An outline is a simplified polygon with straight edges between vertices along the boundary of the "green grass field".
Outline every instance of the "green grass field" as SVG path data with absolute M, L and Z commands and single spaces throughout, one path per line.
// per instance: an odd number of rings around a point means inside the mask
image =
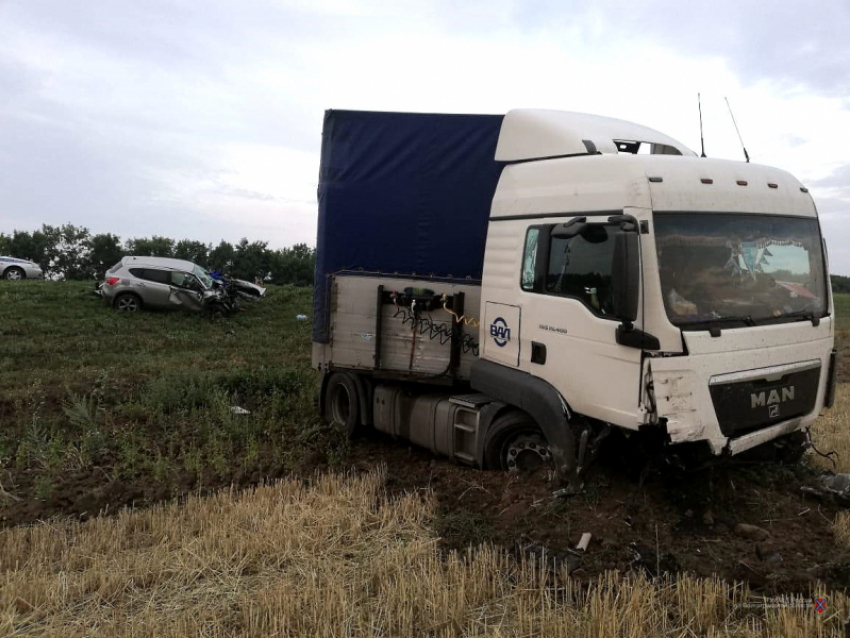
M 131 480 L 146 476 L 178 492 L 177 478 L 186 473 L 228 481 L 237 466 L 249 471 L 272 465 L 293 465 L 308 447 L 334 450 L 331 434 L 319 422 L 315 407 L 316 375 L 310 368 L 310 322 L 296 320 L 296 314 L 311 314 L 311 290 L 291 287 L 271 287 L 267 299 L 230 318 L 220 319 L 178 312 L 144 312 L 137 315 L 118 314 L 93 295 L 89 284 L 52 282 L 22 282 L 0 288 L 0 459 L 37 498 L 50 499 L 65 473 L 99 467 L 115 478 Z M 237 405 L 250 411 L 249 415 L 235 415 L 230 408 Z
M 297 468 L 303 459 L 339 464 L 345 457 L 348 444 L 320 422 L 316 407 L 318 375 L 310 369 L 310 321 L 296 321 L 296 314 L 311 314 L 311 290 L 291 287 L 271 287 L 267 299 L 226 320 L 178 312 L 144 312 L 137 315 L 117 314 L 91 293 L 91 285 L 73 282 L 2 282 L 0 294 L 0 467 L 13 475 L 0 482 L 42 502 L 58 496 L 67 472 L 105 471 L 111 479 L 156 483 L 161 497 L 175 494 L 197 482 L 229 483 L 236 468 L 257 478 L 273 467 L 277 473 Z M 835 302 L 840 328 L 850 328 L 850 295 L 836 295 Z M 233 414 L 233 405 L 250 410 L 250 415 Z
M 836 329 L 842 331 L 850 330 L 850 294 L 834 294 L 834 301 L 836 320 Z

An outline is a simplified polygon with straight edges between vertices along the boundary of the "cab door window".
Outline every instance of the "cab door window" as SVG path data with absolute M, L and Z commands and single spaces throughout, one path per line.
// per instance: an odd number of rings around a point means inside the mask
M 531 292 L 578 299 L 595 314 L 613 318 L 612 275 L 616 233 L 621 232 L 616 224 L 589 223 L 582 232 L 571 237 L 550 236 L 555 225 L 531 226 L 527 231 L 522 263 L 521 288 Z
M 551 239 L 545 285 L 545 291 L 550 294 L 578 298 L 597 314 L 613 315 L 611 282 L 616 228 L 600 224 L 590 224 L 585 232 L 572 238 L 559 238 L 555 237 Z

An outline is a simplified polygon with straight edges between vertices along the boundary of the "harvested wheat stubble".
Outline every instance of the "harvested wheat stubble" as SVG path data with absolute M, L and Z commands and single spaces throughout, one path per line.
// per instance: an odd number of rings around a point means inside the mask
M 850 472 L 850 432 L 847 425 L 850 420 L 850 384 L 839 385 L 837 400 L 833 408 L 823 412 L 813 429 L 813 435 L 817 448 L 824 452 L 836 452 L 832 457 L 834 461 L 815 454 L 810 457 L 818 465 L 828 470 L 838 472 Z
M 316 476 L 310 484 L 290 480 L 237 493 L 233 491 L 81 523 L 51 523 L 5 530 L 0 538 L 0 635 L 53 636 L 431 636 L 792 636 L 842 635 L 849 602 L 844 595 L 817 590 L 817 596 L 829 595 L 828 613 L 816 615 L 809 600 L 797 599 L 801 608 L 750 608 L 747 586 L 685 576 L 655 581 L 610 572 L 587 584 L 571 580 L 561 567 L 513 559 L 490 545 L 442 556 L 430 527 L 435 502 L 428 493 L 386 499 L 383 471 L 352 477 Z
M 850 512 L 839 512 L 834 523 L 834 531 L 836 536 L 836 540 L 839 544 L 850 547 Z

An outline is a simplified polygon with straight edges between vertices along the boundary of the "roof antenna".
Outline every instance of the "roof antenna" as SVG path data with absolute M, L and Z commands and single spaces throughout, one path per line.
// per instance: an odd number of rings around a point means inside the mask
M 705 159 L 706 155 L 704 150 L 703 127 L 702 117 L 701 110 L 701 98 L 698 92 L 698 104 L 700 124 L 701 148 L 701 157 Z
M 742 139 L 733 114 L 731 107 L 729 103 L 728 98 L 724 97 L 726 101 L 729 111 L 733 121 L 733 125 L 734 125 L 740 141 L 747 164 L 751 161 Z

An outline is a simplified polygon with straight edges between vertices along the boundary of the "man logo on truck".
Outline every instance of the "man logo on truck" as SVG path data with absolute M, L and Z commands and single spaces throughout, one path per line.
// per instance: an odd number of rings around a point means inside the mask
M 497 317 L 492 323 L 490 327 L 490 334 L 493 338 L 497 346 L 504 347 L 510 339 L 511 331 L 506 322 L 502 317 Z
M 774 389 L 769 392 L 763 391 L 751 394 L 751 410 L 761 406 L 770 406 L 788 401 L 793 401 L 795 398 L 795 386 L 786 386 L 781 389 L 781 395 L 779 389 Z

